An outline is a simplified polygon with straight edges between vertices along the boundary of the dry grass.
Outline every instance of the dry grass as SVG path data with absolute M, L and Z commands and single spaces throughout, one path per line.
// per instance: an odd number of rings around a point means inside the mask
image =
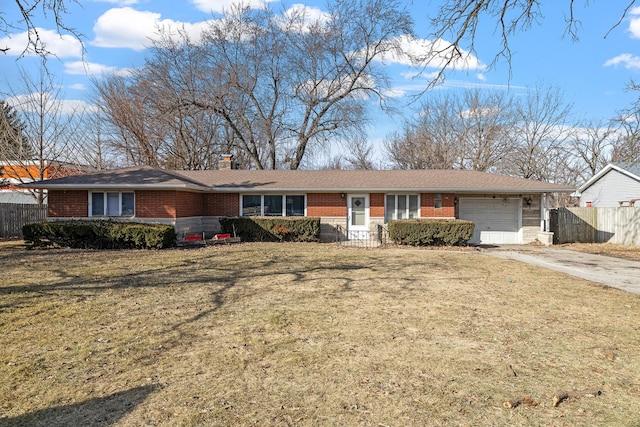
M 187 250 L 99 252 L 68 250 L 25 251 L 15 242 L 0 242 L 1 285 L 0 289 L 0 425 L 365 425 L 369 426 L 450 425 L 639 425 L 640 415 L 640 297 L 520 263 L 491 258 L 475 252 L 346 249 L 330 245 L 282 244 L 244 244 Z M 554 407 L 554 394 L 560 403 Z
M 604 243 L 572 243 L 558 246 L 563 248 L 577 251 L 601 255 L 626 259 L 634 261 L 640 261 L 640 247 L 636 246 Z

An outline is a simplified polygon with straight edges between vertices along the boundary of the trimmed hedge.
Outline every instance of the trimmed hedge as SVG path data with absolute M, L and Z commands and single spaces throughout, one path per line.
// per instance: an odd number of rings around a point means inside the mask
M 89 249 L 162 249 L 176 246 L 176 235 L 174 227 L 170 225 L 122 222 L 107 220 L 71 220 L 69 221 L 55 221 L 30 224 L 23 226 L 23 235 L 27 248 L 54 246 Z
M 395 243 L 399 244 L 417 246 L 450 246 L 465 245 L 468 240 L 472 238 L 475 226 L 474 222 L 465 220 L 433 219 L 415 219 L 411 220 L 394 220 L 389 222 L 388 227 L 390 239 Z
M 314 242 L 319 240 L 320 234 L 320 218 L 314 217 L 228 217 L 219 219 L 223 233 L 235 234 L 244 241 L 280 241 L 303 242 Z

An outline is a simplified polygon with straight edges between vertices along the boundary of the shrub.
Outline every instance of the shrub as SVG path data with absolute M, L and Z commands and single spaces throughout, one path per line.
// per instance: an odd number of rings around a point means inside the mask
M 388 227 L 390 239 L 398 244 L 417 246 L 440 246 L 463 245 L 472 238 L 475 225 L 472 221 L 461 220 L 437 219 L 419 219 L 415 220 L 400 220 L 390 221 Z
M 23 227 L 23 235 L 27 248 L 54 246 L 90 249 L 161 249 L 176 246 L 176 236 L 174 227 L 170 225 L 123 222 L 104 220 L 72 220 L 70 221 L 56 221 L 28 224 Z
M 223 233 L 235 234 L 244 241 L 283 241 L 306 242 L 318 241 L 320 234 L 320 218 L 312 217 L 298 217 L 294 218 L 280 217 L 228 217 L 219 219 Z

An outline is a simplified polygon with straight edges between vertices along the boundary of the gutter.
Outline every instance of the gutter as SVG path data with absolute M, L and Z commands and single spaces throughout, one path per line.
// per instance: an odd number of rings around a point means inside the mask
M 189 184 L 175 185 L 129 184 L 61 184 L 49 184 L 43 183 L 38 185 L 22 184 L 18 185 L 17 187 L 28 189 L 68 190 L 110 189 L 130 189 L 153 190 L 190 190 L 202 192 L 208 192 L 212 190 L 207 187 L 198 186 Z
M 262 192 L 266 191 L 271 192 L 298 192 L 303 191 L 307 193 L 311 193 L 342 192 L 349 193 L 368 192 L 372 193 L 389 192 L 420 192 L 467 193 L 473 194 L 482 193 L 504 193 L 513 194 L 534 193 L 557 192 L 574 192 L 576 188 L 570 187 L 556 189 L 544 188 L 459 188 L 450 187 L 438 188 L 413 187 L 375 188 L 361 187 L 363 188 L 335 188 L 337 187 L 321 188 L 291 187 L 265 187 L 257 185 L 248 187 L 214 187 L 209 190 L 224 193 L 231 193 Z

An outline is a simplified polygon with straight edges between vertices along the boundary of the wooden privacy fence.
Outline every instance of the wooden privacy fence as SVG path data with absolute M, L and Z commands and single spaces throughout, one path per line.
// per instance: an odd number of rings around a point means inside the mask
M 611 243 L 631 245 L 640 245 L 640 208 L 628 207 L 594 208 L 561 208 L 552 210 L 550 217 L 550 227 L 554 234 L 554 243 L 568 243 L 572 242 L 591 243 Z
M 45 221 L 47 216 L 47 206 L 34 204 L 14 204 L 0 203 L 0 238 L 18 237 L 22 237 L 22 229 L 23 225 L 36 222 Z

